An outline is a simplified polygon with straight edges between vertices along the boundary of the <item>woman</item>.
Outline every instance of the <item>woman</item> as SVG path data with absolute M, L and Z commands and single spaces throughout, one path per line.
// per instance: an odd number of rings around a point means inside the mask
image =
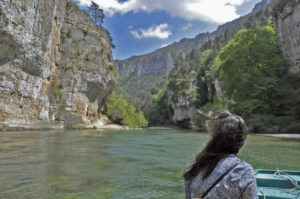
M 200 198 L 215 199 L 257 199 L 257 187 L 253 169 L 248 163 L 239 160 L 236 156 L 243 145 L 247 135 L 247 128 L 245 122 L 241 117 L 232 114 L 228 111 L 224 111 L 217 116 L 217 117 L 206 122 L 206 125 L 209 131 L 213 136 L 206 146 L 195 159 L 195 161 L 184 175 L 186 194 L 186 199 Z

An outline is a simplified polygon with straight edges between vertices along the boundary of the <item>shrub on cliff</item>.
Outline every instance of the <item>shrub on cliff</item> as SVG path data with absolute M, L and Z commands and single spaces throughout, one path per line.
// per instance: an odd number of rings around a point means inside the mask
M 54 80 L 51 82 L 50 89 L 51 87 L 50 91 L 54 96 L 55 97 L 59 97 L 60 100 L 62 98 L 64 93 L 63 92 L 61 89 L 61 88 L 58 82 L 56 81 L 58 80 Z

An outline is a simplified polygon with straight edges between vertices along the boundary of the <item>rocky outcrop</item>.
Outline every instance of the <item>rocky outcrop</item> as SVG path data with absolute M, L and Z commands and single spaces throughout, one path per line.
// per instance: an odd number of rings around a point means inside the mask
M 287 2 L 285 6 L 274 11 L 274 17 L 275 27 L 277 34 L 279 46 L 284 58 L 289 65 L 289 74 L 290 78 L 293 82 L 296 87 L 300 87 L 300 0 L 292 0 Z
M 196 108 L 191 102 L 191 96 L 181 95 L 178 96 L 178 101 L 176 102 L 171 101 L 171 106 L 173 110 L 173 112 L 172 121 L 176 124 L 183 127 L 188 128 L 192 128 L 192 124 L 193 125 L 190 121 L 192 117 L 193 119 L 194 113 L 195 115 Z
M 25 1 L 19 0 L 14 1 L 2 0 L 0 4 L 0 119 L 2 128 L 9 126 L 46 124 L 59 123 L 66 128 L 71 128 L 82 124 L 86 125 L 97 122 L 100 115 L 99 113 L 104 99 L 111 93 L 115 86 L 116 78 L 113 69 L 113 61 L 110 48 L 110 43 L 105 29 L 95 24 L 90 18 L 88 14 L 69 1 L 59 0 L 29 0 Z

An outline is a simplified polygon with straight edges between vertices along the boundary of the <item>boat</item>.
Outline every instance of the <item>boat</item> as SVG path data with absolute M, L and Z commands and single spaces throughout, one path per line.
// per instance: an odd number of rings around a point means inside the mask
M 300 199 L 300 171 L 279 170 L 279 169 L 275 170 L 257 169 L 255 171 L 255 175 L 257 184 L 258 194 L 259 199 Z

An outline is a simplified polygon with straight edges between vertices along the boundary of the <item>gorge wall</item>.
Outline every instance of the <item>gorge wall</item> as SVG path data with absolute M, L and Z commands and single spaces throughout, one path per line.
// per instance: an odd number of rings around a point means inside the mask
M 88 14 L 69 1 L 61 0 L 18 0 L 14 1 L 8 0 L 1 0 L 0 5 L 0 129 L 29 128 L 74 128 L 81 125 L 91 125 L 98 122 L 103 101 L 112 91 L 115 87 L 116 77 L 113 70 L 113 61 L 110 46 L 110 42 L 105 29 L 95 24 L 90 18 Z
M 289 77 L 295 86 L 300 88 L 300 0 L 293 0 L 290 1 L 282 7 L 278 8 L 274 13 L 274 23 L 277 34 L 278 42 L 284 58 L 289 65 Z

